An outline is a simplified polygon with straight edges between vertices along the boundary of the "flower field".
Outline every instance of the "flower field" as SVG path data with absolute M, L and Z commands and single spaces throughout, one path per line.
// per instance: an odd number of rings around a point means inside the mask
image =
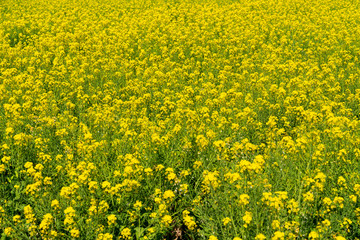
M 65 239 L 202 240 L 360 239 L 360 3 L 352 0 L 80 0 L 2 0 L 0 7 L 0 239 Z

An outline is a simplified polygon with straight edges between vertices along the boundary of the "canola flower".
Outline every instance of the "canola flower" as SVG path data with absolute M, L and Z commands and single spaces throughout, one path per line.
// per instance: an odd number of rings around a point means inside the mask
M 360 27 L 360 10 L 357 1 L 341 0 L 243 0 L 183 0 L 122 1 L 108 0 L 51 0 L 15 1 L 3 0 L 0 4 L 0 236 L 5 239 L 205 239 L 357 239 L 360 235 L 360 163 L 360 89 Z

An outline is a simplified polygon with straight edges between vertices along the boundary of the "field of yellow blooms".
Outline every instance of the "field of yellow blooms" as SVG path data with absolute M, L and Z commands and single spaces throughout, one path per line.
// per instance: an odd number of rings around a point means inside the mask
M 2 0 L 0 4 L 0 239 L 46 239 L 205 240 L 360 239 L 360 2 L 354 0 L 64 0 Z

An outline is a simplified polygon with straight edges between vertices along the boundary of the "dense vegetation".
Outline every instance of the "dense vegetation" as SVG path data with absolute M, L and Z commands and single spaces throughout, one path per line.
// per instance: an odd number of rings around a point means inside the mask
M 236 1 L 166 0 L 29 0 L 17 1 L 5 0 L 0 2 L 0 233 L 4 239 L 205 239 L 213 240 L 268 239 L 360 239 L 360 164 L 360 83 L 360 12 L 357 0 L 242 0 Z

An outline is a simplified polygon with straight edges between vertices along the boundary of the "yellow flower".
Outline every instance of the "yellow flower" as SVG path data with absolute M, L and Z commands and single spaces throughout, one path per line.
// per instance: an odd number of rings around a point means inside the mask
M 227 218 L 222 219 L 222 221 L 225 227 L 230 221 L 231 223 L 231 219 L 229 217 L 225 217 Z
M 24 166 L 26 169 L 32 168 L 33 167 L 33 163 L 31 162 L 26 162 Z
M 276 231 L 274 234 L 274 237 L 273 235 L 272 240 L 283 240 L 285 236 L 285 233 L 284 233 L 280 231 Z
M 195 161 L 194 164 L 193 168 L 194 167 L 196 169 L 200 168 L 202 166 L 202 162 L 200 161 Z
M 10 161 L 11 157 L 7 156 L 4 156 L 1 160 L 2 162 L 6 164 Z
M 239 203 L 240 205 L 244 206 L 248 204 L 249 204 L 249 199 L 250 199 L 249 195 L 245 194 L 241 194 L 240 196 Z
M 98 209 L 101 214 L 102 211 L 102 213 L 106 212 L 109 208 L 109 207 L 108 203 L 104 200 L 102 200 L 99 204 Z
M 42 171 L 44 167 L 43 165 L 39 163 L 40 164 L 37 164 L 34 168 L 39 171 Z
M 174 198 L 175 196 L 174 192 L 172 190 L 168 190 L 163 193 L 163 198 L 166 199 L 170 199 L 170 200 Z
M 272 224 L 272 228 L 275 230 L 280 228 L 280 221 L 276 220 L 273 220 Z
M 344 203 L 344 198 L 340 197 L 335 197 L 333 201 L 334 203 L 339 205 L 341 209 L 342 208 L 344 207 L 343 201 Z
M 310 192 L 308 192 L 304 194 L 303 193 L 304 201 L 309 202 L 310 202 L 314 201 L 314 197 L 312 193 Z
M 121 177 L 121 175 L 122 175 L 120 171 L 116 170 L 115 169 L 114 174 L 113 172 L 115 179 L 117 177 Z M 150 169 L 152 172 L 151 168 Z M 145 168 L 145 170 L 146 170 L 146 169 Z
M 350 195 L 349 198 L 352 202 L 356 203 L 357 201 L 357 196 L 353 195 Z
M 131 230 L 128 228 L 124 228 L 121 232 L 121 237 L 124 239 L 131 239 Z
M 135 205 L 134 203 L 134 208 L 139 210 L 142 206 L 142 202 L 140 201 L 136 201 Z
M 64 210 L 65 215 L 72 217 L 76 216 L 75 215 L 75 210 L 71 207 L 69 207 Z
M 216 236 L 212 235 L 209 237 L 209 240 L 218 240 L 218 238 Z
M 132 166 L 127 166 L 124 168 L 124 173 L 122 174 L 126 177 L 130 175 L 134 172 L 134 168 L 133 170 Z
M 183 215 L 183 219 L 185 224 L 189 230 L 194 230 L 196 226 L 196 222 L 194 221 L 194 217 L 189 216 L 190 212 L 186 210 L 184 210 L 182 214 Z
M 215 138 L 216 134 L 213 130 L 209 130 L 208 132 L 207 130 L 206 136 L 210 139 L 211 139 Z
M 51 177 L 45 177 L 43 180 L 43 184 L 46 185 L 52 185 L 53 182 L 51 181 Z
M 229 181 L 230 184 L 232 184 L 237 181 L 242 179 L 239 173 L 229 173 L 231 172 L 227 173 L 224 175 L 226 180 Z M 245 195 L 247 194 L 242 194 Z
M 161 222 L 167 227 L 171 224 L 172 220 L 172 217 L 169 215 L 165 215 L 164 217 L 163 215 Z
M 339 177 L 337 182 L 340 186 L 345 184 L 346 182 L 345 178 L 341 176 Z
M 113 235 L 109 233 L 104 233 L 106 234 L 101 233 L 97 236 L 97 240 L 113 240 Z
M 16 215 L 14 216 L 13 217 L 13 221 L 15 224 L 20 222 L 21 216 L 20 215 Z
M 327 219 L 326 219 L 322 221 L 322 224 L 327 227 L 331 225 L 331 222 Z
M 315 231 L 311 231 L 309 235 L 309 238 L 312 239 L 318 239 L 319 238 L 319 234 Z
M 199 148 L 203 150 L 207 146 L 209 142 L 205 136 L 203 135 L 198 135 L 196 139 L 196 142 L 199 147 Z
M 249 225 L 252 220 L 252 213 L 247 211 L 246 210 L 245 214 L 242 219 L 243 219 L 244 223 L 245 221 L 244 227 L 247 227 L 248 223 Z
M 315 179 L 319 179 L 320 182 L 325 182 L 326 180 L 326 175 L 324 173 L 320 172 L 315 176 L 314 180 Z
M 88 184 L 89 187 L 88 188 L 91 193 L 94 193 L 97 188 L 98 190 L 98 183 L 95 181 L 90 181 Z
M 104 181 L 101 186 L 103 189 L 109 189 L 111 187 L 111 183 L 107 181 Z M 89 187 L 90 189 L 90 186 Z
M 263 234 L 258 234 L 255 238 L 255 240 L 265 240 L 266 238 L 267 237 Z
M 5 235 L 10 236 L 11 236 L 11 235 L 14 230 L 10 227 L 8 227 L 4 229 L 4 231 Z
M 203 178 L 204 178 L 202 182 L 203 187 L 203 191 L 209 193 L 211 188 L 215 189 L 219 187 L 220 183 L 219 185 L 220 181 L 218 179 L 219 173 L 218 171 L 210 172 L 206 170 L 205 170 L 203 174 Z
M 162 164 L 160 164 L 156 166 L 156 171 L 160 171 L 165 168 Z
M 169 174 L 168 172 L 167 178 L 170 182 L 171 181 L 176 179 L 176 174 L 174 172 L 170 172 Z
M 14 129 L 11 127 L 9 127 L 5 129 L 5 131 L 6 135 L 10 135 L 10 134 L 14 133 Z
M 355 188 L 353 188 L 357 195 L 360 195 L 360 184 L 355 184 L 354 187 Z
M 79 238 L 80 236 L 80 231 L 78 229 L 74 228 L 71 230 L 70 231 L 71 236 L 75 238 Z
M 90 207 L 88 210 L 89 212 L 89 215 L 93 215 L 97 213 L 97 207 L 93 205 L 91 206 Z
M 33 211 L 30 205 L 28 205 L 24 207 L 24 213 L 26 220 L 27 218 L 27 223 L 30 223 L 36 221 L 35 214 L 34 216 Z
M 46 230 L 47 230 L 52 223 L 53 221 L 53 216 L 49 213 L 47 214 L 45 214 L 42 221 L 41 222 L 39 226 L 39 228 L 43 234 Z
M 332 204 L 332 200 L 330 198 L 326 197 L 323 199 L 323 203 L 328 206 L 330 206 Z
M 147 176 L 152 176 L 152 172 L 154 171 L 150 168 L 145 168 L 144 171 Z
M 347 239 L 341 236 L 337 236 L 336 238 L 335 236 L 335 240 L 345 240 Z
M 108 221 L 108 225 L 111 225 L 115 223 L 117 219 L 115 215 L 113 214 L 107 216 Z
M 186 177 L 186 176 L 190 175 L 190 174 L 189 170 L 182 170 L 180 173 L 181 177 Z
M 187 184 L 180 184 L 180 187 L 179 192 L 184 194 L 188 192 L 188 189 L 189 185 Z
M 72 216 L 65 216 L 64 223 L 65 226 L 70 225 L 76 224 L 75 223 L 75 222 Z
M 0 173 L 7 171 L 6 170 L 6 166 L 4 164 L 0 164 Z

